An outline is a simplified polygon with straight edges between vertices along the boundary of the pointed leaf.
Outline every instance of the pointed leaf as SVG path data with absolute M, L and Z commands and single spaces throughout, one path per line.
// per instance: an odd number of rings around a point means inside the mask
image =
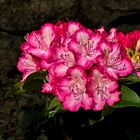
M 122 97 L 121 95 L 121 101 L 113 106 L 113 107 L 117 108 L 122 107 L 126 107 L 131 106 L 140 107 L 140 97 L 132 90 L 126 86 L 122 85 L 121 88 Z
M 26 80 L 25 81 L 27 82 L 31 80 L 36 79 L 44 80 L 47 74 L 47 72 L 45 71 L 38 71 L 40 72 L 35 72 L 28 76 Z
M 50 101 L 49 105 L 46 105 L 46 107 L 48 118 L 53 117 L 54 117 L 55 114 L 63 110 L 61 103 L 58 101 L 57 97 L 55 97 Z
M 127 77 L 122 78 L 119 80 L 125 84 L 130 84 L 140 82 L 140 79 L 136 76 L 138 75 L 132 74 Z
M 94 125 L 94 124 L 102 121 L 103 119 L 104 121 L 104 116 L 102 114 L 102 117 L 100 119 L 96 120 L 89 119 L 89 125 Z
M 27 91 L 25 92 L 41 92 L 41 89 L 42 85 L 44 82 L 46 75 L 46 71 L 40 71 L 42 72 L 37 72 L 30 75 L 25 81 L 23 85 L 23 89 Z
M 113 113 L 116 109 L 117 108 L 113 108 L 111 107 L 106 105 L 102 111 L 102 114 L 104 117 L 108 115 Z
M 58 97 L 54 97 L 51 101 L 48 108 L 46 109 L 51 109 L 59 105 L 60 105 L 60 103 L 57 98 Z
M 23 82 L 18 82 L 14 84 L 8 91 L 5 95 L 5 99 L 6 98 L 13 95 L 21 93 L 24 93 L 25 91 L 23 88 Z

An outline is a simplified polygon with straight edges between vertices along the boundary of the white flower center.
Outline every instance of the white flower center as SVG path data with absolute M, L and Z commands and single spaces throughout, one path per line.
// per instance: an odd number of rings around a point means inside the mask
M 102 87 L 98 86 L 95 90 L 95 92 L 94 97 L 102 101 L 105 99 L 109 99 L 110 98 L 110 94 L 109 96 L 106 86 Z
M 61 53 L 60 58 L 65 62 L 67 66 L 72 66 L 74 63 L 75 62 L 73 54 L 69 52 L 63 52 L 65 53 Z
M 87 91 L 86 90 L 84 83 L 79 79 L 78 80 L 74 80 L 74 82 L 71 86 L 70 84 L 69 90 L 70 90 L 72 94 L 74 94 L 75 101 L 76 100 L 81 100 L 83 98 L 83 94 Z

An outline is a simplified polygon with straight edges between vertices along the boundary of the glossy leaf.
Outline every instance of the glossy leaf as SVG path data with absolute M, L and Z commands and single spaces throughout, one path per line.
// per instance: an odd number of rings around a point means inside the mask
M 140 82 L 140 79 L 136 76 L 138 75 L 132 74 L 127 77 L 124 77 L 120 79 L 120 83 L 121 82 L 124 84 L 131 84 L 135 83 Z
M 48 109 L 51 109 L 59 105 L 60 105 L 60 103 L 57 98 L 58 97 L 54 97 L 50 102 Z
M 62 110 L 63 110 L 61 103 L 58 101 L 57 97 L 55 97 L 50 101 L 49 105 L 46 105 L 46 109 L 48 117 L 48 118 L 53 117 L 54 117 L 54 116 L 56 113 L 61 111 Z
M 121 101 L 120 102 L 115 104 L 113 107 L 117 108 L 122 107 L 126 107 L 131 106 L 140 107 L 140 97 L 136 94 L 138 93 L 136 93 L 132 90 L 126 86 L 122 85 L 121 88 L 121 94 L 122 92 Z
M 46 71 L 40 71 L 42 72 L 37 72 L 32 74 L 29 76 L 28 77 L 25 81 L 23 85 L 23 89 L 27 91 L 28 92 L 40 92 L 41 90 L 42 85 L 44 82 L 46 75 Z
M 15 94 L 18 94 L 26 92 L 25 91 L 23 88 L 23 83 L 21 82 L 17 82 L 16 84 L 15 82 L 15 86 L 14 84 L 5 95 L 5 99 L 6 98 Z
M 103 119 L 104 121 L 104 117 L 103 114 L 101 118 L 97 120 L 89 119 L 89 125 L 94 125 L 94 124 L 102 121 Z
M 116 109 L 109 106 L 105 106 L 103 110 L 102 109 L 102 114 L 104 117 L 108 115 L 113 113 Z

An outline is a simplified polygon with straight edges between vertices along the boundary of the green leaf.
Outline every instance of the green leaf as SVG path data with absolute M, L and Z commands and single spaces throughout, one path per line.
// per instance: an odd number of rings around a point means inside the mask
M 122 92 L 121 101 L 120 102 L 115 104 L 113 107 L 117 108 L 122 107 L 126 107 L 131 106 L 140 107 L 140 97 L 132 90 L 126 86 L 122 85 L 121 88 L 121 94 Z
M 23 82 L 18 82 L 14 84 L 5 95 L 5 98 L 9 97 L 9 96 L 17 94 L 24 93 L 25 91 L 23 88 Z
M 50 103 L 47 109 L 51 109 L 59 105 L 60 105 L 60 103 L 57 98 L 58 97 L 54 97 L 50 102 Z
M 6 94 L 5 96 L 6 98 L 12 95 L 17 94 L 25 93 L 34 92 L 40 92 L 41 90 L 42 85 L 44 82 L 47 72 L 45 71 L 39 71 L 41 72 L 36 72 L 28 76 L 26 80 L 24 81 L 26 82 L 18 82 L 13 85 Z
M 131 84 L 135 83 L 140 82 L 140 79 L 136 76 L 138 75 L 132 74 L 126 77 L 121 78 L 120 81 L 124 83 L 122 84 Z
M 57 97 L 55 97 L 50 101 L 49 106 L 47 103 L 46 108 L 46 109 L 48 117 L 48 118 L 53 117 L 54 117 L 54 115 L 58 112 L 62 111 L 63 109 L 62 105 L 61 104 L 58 100 Z
M 35 72 L 31 74 L 27 77 L 26 82 L 30 81 L 31 80 L 36 79 L 45 80 L 47 73 L 46 71 L 38 71 L 40 72 Z
M 104 121 L 104 116 L 102 115 L 100 119 L 97 120 L 89 119 L 89 125 L 94 125 L 94 124 L 102 121 L 103 119 Z
M 97 123 L 102 121 L 103 119 L 104 121 L 105 116 L 106 116 L 113 113 L 116 109 L 117 108 L 113 108 L 111 107 L 106 105 L 102 111 L 100 117 L 98 119 L 92 118 L 89 119 L 89 125 L 93 125 Z
M 116 109 L 117 108 L 113 108 L 111 107 L 106 105 L 102 111 L 102 114 L 104 117 L 108 115 L 113 113 Z
M 27 93 L 32 92 L 37 92 L 37 93 L 41 91 L 42 83 L 43 85 L 45 78 L 46 80 L 45 76 L 46 78 L 46 71 L 39 71 L 41 72 L 36 72 L 28 76 L 23 85 L 23 89 L 26 90 Z

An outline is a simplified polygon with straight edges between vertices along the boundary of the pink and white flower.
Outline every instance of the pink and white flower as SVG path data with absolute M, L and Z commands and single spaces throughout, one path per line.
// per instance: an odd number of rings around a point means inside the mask
M 100 42 L 101 38 L 100 34 L 92 34 L 89 30 L 83 29 L 78 30 L 75 34 L 75 40 L 72 40 L 69 45 L 69 49 L 74 53 L 76 61 L 76 64 L 83 66 L 85 69 L 89 69 L 95 62 L 96 64 L 96 57 L 101 54 L 99 49 L 98 48 L 98 43 Z
M 23 73 L 23 76 L 22 81 L 23 81 L 31 74 L 40 70 L 40 67 L 39 60 L 35 57 L 31 55 L 26 53 L 22 53 L 22 55 L 19 59 L 17 66 L 18 70 Z
M 22 44 L 20 48 L 22 52 L 22 56 L 20 57 L 18 62 L 17 67 L 23 74 L 23 82 L 31 74 L 40 70 L 46 70 L 48 73 L 46 77 L 46 81 L 42 87 L 42 93 L 50 93 L 54 94 L 63 105 L 65 109 L 74 112 L 79 110 L 79 108 L 83 108 L 86 110 L 90 109 L 97 110 L 102 110 L 106 104 L 113 106 L 114 103 L 120 101 L 119 97 L 120 93 L 118 90 L 118 85 L 117 81 L 121 77 L 126 76 L 134 72 L 140 77 L 140 31 L 136 31 L 129 33 L 125 35 L 113 28 L 109 31 L 109 33 L 105 31 L 104 27 L 93 31 L 84 27 L 80 23 L 71 21 L 66 23 L 60 21 L 56 24 L 47 23 L 42 26 L 40 30 L 34 31 L 26 36 L 26 42 Z
M 64 67 L 68 67 L 67 68 L 74 65 L 75 63 L 75 58 L 73 53 L 68 49 L 68 45 L 71 40 L 72 40 L 72 36 L 76 31 L 82 27 L 78 22 L 68 22 L 67 24 L 65 23 L 60 22 L 54 27 L 55 29 L 55 34 L 57 38 L 56 37 L 54 41 L 53 41 L 49 50 L 51 54 L 47 59 L 48 60 L 42 60 L 41 64 L 43 68 L 47 69 L 53 65 L 53 67 L 57 67 L 54 65 L 60 64 L 60 62 L 62 67 L 62 64 L 66 66 Z
M 118 86 L 117 82 L 113 80 L 108 77 L 107 77 L 103 74 L 96 68 L 93 68 L 90 73 L 88 77 L 87 87 L 87 91 L 93 99 L 93 107 L 92 105 L 93 110 L 98 111 L 98 110 L 102 110 L 105 104 L 107 104 L 111 106 L 113 106 L 114 103 L 119 101 L 120 100 L 119 97 L 120 93 L 121 92 L 117 91 Z
M 103 71 L 105 75 L 106 74 L 108 75 L 112 78 L 118 80 L 119 78 L 120 77 L 129 75 L 132 71 L 132 65 L 130 61 L 126 55 L 120 47 L 121 46 L 117 43 L 112 44 L 108 43 L 104 43 L 104 42 L 100 44 L 100 49 L 101 47 L 102 54 L 97 58 L 98 64 L 99 69 Z
M 140 30 L 135 30 L 135 31 L 128 33 L 124 36 L 123 40 L 121 40 L 122 44 L 123 48 L 124 47 L 129 58 L 132 63 L 133 67 L 133 72 L 134 74 L 135 72 L 140 79 Z
M 42 26 L 41 30 L 31 32 L 27 37 L 27 41 L 30 45 L 31 47 L 27 49 L 27 52 L 30 54 L 35 55 L 35 56 L 40 58 L 47 59 L 51 54 L 51 53 L 49 49 L 51 44 L 55 37 L 55 34 L 54 29 L 52 24 L 46 24 Z
M 62 102 L 65 109 L 75 112 L 76 111 L 81 107 L 87 110 L 91 108 L 92 100 L 86 92 L 86 83 L 87 79 L 86 78 L 86 74 L 84 70 L 81 66 L 73 66 L 68 69 L 66 75 L 60 79 L 58 83 L 57 84 L 57 94 L 58 98 L 62 96 L 64 97 L 64 98 L 63 102 Z

